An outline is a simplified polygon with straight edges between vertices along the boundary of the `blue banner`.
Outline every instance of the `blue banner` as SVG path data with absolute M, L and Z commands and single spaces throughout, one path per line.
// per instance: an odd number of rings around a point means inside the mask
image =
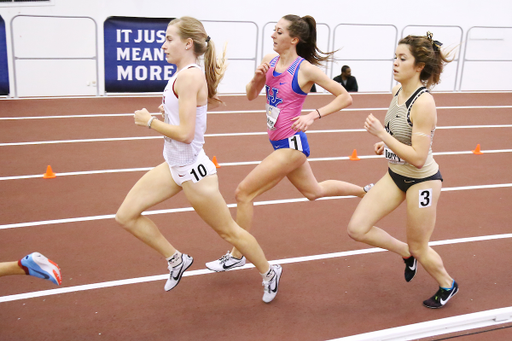
M 7 53 L 6 32 L 5 27 L 5 23 L 2 17 L 0 15 L 0 95 L 9 95 L 9 77 L 8 70 Z
M 162 92 L 168 81 L 176 71 L 176 66 L 167 62 L 163 51 L 161 47 L 165 41 L 166 30 L 171 18 L 145 18 L 109 17 L 104 21 L 105 88 L 105 92 Z

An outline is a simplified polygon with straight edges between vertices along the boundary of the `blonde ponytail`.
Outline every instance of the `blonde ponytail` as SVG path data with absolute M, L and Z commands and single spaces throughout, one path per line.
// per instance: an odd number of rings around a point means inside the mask
M 204 27 L 200 21 L 194 18 L 186 16 L 172 20 L 169 24 L 178 26 L 180 38 L 184 40 L 189 38 L 193 40 L 194 52 L 197 58 L 204 55 L 205 76 L 207 84 L 209 103 L 223 103 L 217 96 L 217 88 L 225 73 L 227 67 L 226 58 L 226 47 L 224 47 L 223 53 L 221 58 L 217 59 L 214 43 L 206 33 Z

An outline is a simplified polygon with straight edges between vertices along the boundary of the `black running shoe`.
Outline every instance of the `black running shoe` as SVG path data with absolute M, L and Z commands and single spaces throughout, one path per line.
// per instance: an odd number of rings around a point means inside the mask
M 409 282 L 413 279 L 416 274 L 417 270 L 417 260 L 412 256 L 408 257 L 410 258 L 404 259 L 406 258 L 403 259 L 405 264 L 406 264 L 404 273 L 405 279 L 408 283 Z
M 427 300 L 423 301 L 424 306 L 428 308 L 435 309 L 443 307 L 458 291 L 458 285 L 454 280 L 453 288 L 449 290 L 444 289 L 440 287 L 436 294 Z

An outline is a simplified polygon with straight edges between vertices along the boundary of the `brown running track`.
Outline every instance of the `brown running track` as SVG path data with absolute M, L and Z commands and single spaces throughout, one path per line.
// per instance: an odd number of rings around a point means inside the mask
M 346 235 L 346 227 L 359 198 L 338 199 L 256 206 L 253 233 L 262 246 L 268 259 L 283 263 L 284 273 L 277 298 L 269 306 L 262 302 L 261 278 L 255 269 L 187 276 L 171 293 L 163 291 L 164 279 L 155 281 L 0 302 L 0 340 L 307 340 L 325 340 L 487 310 L 512 306 L 511 238 L 458 243 L 435 246 L 450 273 L 460 285 L 460 293 L 441 310 L 425 309 L 420 302 L 435 293 L 436 283 L 421 268 L 411 284 L 404 281 L 402 259 L 388 251 L 287 263 L 292 258 L 366 249 L 367 245 L 355 242 Z M 77 222 L 57 222 L 34 226 L 0 229 L 0 261 L 17 260 L 32 251 L 38 251 L 59 263 L 63 273 L 62 288 L 166 274 L 166 265 L 158 254 L 118 227 L 111 217 L 143 171 L 56 177 L 52 179 L 32 178 L 0 181 L 0 225 L 105 215 L 105 219 Z M 162 139 L 1 146 L 0 177 L 43 174 L 48 164 L 57 173 L 98 170 L 152 167 L 162 162 Z M 431 241 L 509 234 L 512 188 L 502 188 L 444 191 L 439 204 L 437 225 Z M 155 132 L 134 125 L 131 116 L 91 117 L 0 121 L 0 143 L 155 136 Z M 308 136 L 312 152 L 310 158 L 347 157 L 356 148 L 359 156 L 371 155 L 375 138 L 364 131 L 313 133 L 329 129 L 361 129 L 365 118 L 370 112 L 382 119 L 390 100 L 390 94 L 353 94 L 354 104 L 348 110 L 315 122 Z M 0 100 L 0 117 L 31 117 L 130 113 L 144 106 L 156 113 L 160 97 L 88 98 Z M 193 256 L 195 261 L 188 272 L 193 273 L 230 249 L 193 211 L 152 215 L 158 226 L 178 249 Z M 499 153 L 444 155 L 435 156 L 445 179 L 444 188 L 512 183 L 512 152 Z M 265 132 L 263 97 L 249 103 L 243 96 L 225 96 L 226 106 L 213 110 L 209 116 L 207 134 Z M 437 129 L 433 152 L 469 152 L 480 143 L 483 150 L 512 149 L 512 128 L 482 128 L 478 129 Z M 205 150 L 210 157 L 216 156 L 220 164 L 261 160 L 272 151 L 265 134 L 252 136 L 206 137 Z M 318 180 L 339 179 L 363 185 L 376 181 L 386 172 L 386 162 L 381 159 L 310 161 Z M 489 125 L 512 124 L 512 112 L 510 108 L 492 108 L 438 109 L 438 126 Z M 435 93 L 437 106 L 512 106 L 512 93 Z M 13 295 L 57 288 L 52 283 L 28 276 L 9 276 L 0 279 L 0 299 Z M 218 171 L 221 191 L 228 204 L 233 204 L 235 187 L 255 165 L 223 165 Z M 286 180 L 255 200 L 262 201 L 302 198 L 300 193 Z M 405 211 L 401 207 L 380 222 L 379 226 L 404 240 Z M 465 336 L 463 332 L 455 334 L 463 341 L 512 339 L 512 327 Z M 190 207 L 182 194 L 152 208 L 165 210 Z M 305 108 L 314 109 L 326 104 L 332 97 L 316 94 L 308 96 Z M 236 110 L 258 110 L 254 113 L 241 113 Z M 356 109 L 379 108 L 372 111 Z

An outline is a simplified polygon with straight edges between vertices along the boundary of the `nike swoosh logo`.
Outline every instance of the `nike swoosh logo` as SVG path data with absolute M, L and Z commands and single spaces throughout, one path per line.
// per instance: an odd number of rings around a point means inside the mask
M 414 183 L 417 181 L 415 180 L 404 180 L 404 182 L 410 184 L 410 183 Z
M 186 269 L 184 269 L 185 267 L 183 263 L 181 264 L 182 266 L 181 268 L 178 272 L 176 276 L 177 277 L 171 276 L 174 280 L 178 280 L 179 279 L 181 275 Z
M 272 286 L 270 285 L 269 291 L 274 292 L 274 293 L 277 292 L 278 282 L 279 278 L 276 277 L 275 280 L 274 282 L 273 280 L 274 288 L 270 287 Z M 277 276 L 277 274 L 276 272 L 274 276 Z M 275 278 L 271 279 L 274 280 L 274 279 Z
M 287 84 L 287 82 L 281 82 L 278 84 L 283 85 Z
M 185 270 L 183 266 L 178 273 L 176 277 L 172 276 L 172 277 L 174 280 L 178 280 L 182 274 L 186 269 Z
M 411 271 L 415 271 L 417 266 L 417 264 L 418 263 L 414 262 L 413 266 L 409 266 L 409 268 Z
M 189 264 L 187 265 L 183 263 L 186 260 L 182 260 L 181 267 L 181 268 L 178 272 L 176 276 L 173 276 L 171 271 L 170 278 L 172 278 L 174 280 L 178 281 L 184 272 L 192 265 L 193 261 L 193 259 L 191 259 Z
M 227 270 L 239 264 L 240 262 L 241 261 L 234 263 L 230 265 L 223 264 L 223 268 L 226 270 Z
M 457 293 L 458 289 L 454 289 L 447 298 L 446 300 L 440 299 L 440 303 L 444 306 L 449 299 Z
M 46 279 L 50 279 L 50 278 L 47 274 L 34 269 L 30 269 L 33 271 L 43 276 L 45 280 Z
M 270 291 L 275 292 L 277 292 L 277 279 L 275 282 L 275 286 L 272 290 L 272 288 L 270 288 Z

